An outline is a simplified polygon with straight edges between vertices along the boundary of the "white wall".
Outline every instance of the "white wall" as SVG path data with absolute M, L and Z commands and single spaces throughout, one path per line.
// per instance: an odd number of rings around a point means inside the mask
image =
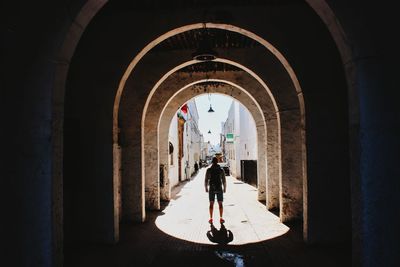
M 241 170 L 240 159 L 241 161 L 240 154 L 241 132 L 240 121 L 240 117 L 239 113 L 240 111 L 239 106 L 241 105 L 239 102 L 235 101 L 234 106 L 235 106 L 234 113 L 235 118 L 234 121 L 234 130 L 235 136 L 234 140 L 235 166 L 235 173 L 236 177 L 240 178 L 241 176 Z
M 194 166 L 195 162 L 199 163 L 201 153 L 202 141 L 202 137 L 198 127 L 198 123 L 199 117 L 196 104 L 193 98 L 186 103 L 188 108 L 186 119 L 184 126 L 183 139 L 183 150 L 182 167 L 181 171 L 183 179 L 189 179 L 193 175 L 195 171 Z
M 240 160 L 257 160 L 257 135 L 255 122 L 253 118 L 247 109 L 242 105 L 239 106 L 240 126 L 240 142 L 238 151 L 239 153 Z
M 191 162 L 190 147 L 191 140 L 190 127 L 190 122 L 187 120 L 184 125 L 183 140 L 183 149 L 182 168 L 182 175 L 183 179 L 189 179 L 190 177 L 191 168 L 190 160 Z
M 228 112 L 228 116 L 226 122 L 225 120 L 223 131 L 225 135 L 225 137 L 227 133 L 231 133 L 235 136 L 234 141 L 234 143 L 225 143 L 225 155 L 230 166 L 231 174 L 233 176 L 238 177 L 238 173 L 239 175 L 241 174 L 237 172 L 237 155 L 235 145 L 239 138 L 235 137 L 239 134 L 238 131 L 239 129 L 236 124 L 237 124 L 237 107 L 238 103 L 235 101 L 233 101 Z
M 257 160 L 257 137 L 256 126 L 253 118 L 247 109 L 243 105 L 236 101 L 233 101 L 228 113 L 228 117 L 223 126 L 222 132 L 226 136 L 227 133 L 234 133 L 234 143 L 227 143 L 225 139 L 225 153 L 229 163 L 232 174 L 237 178 L 241 178 L 241 169 L 240 160 Z
M 191 120 L 190 119 L 191 127 L 192 138 L 191 149 L 191 153 L 193 156 L 193 161 L 191 162 L 192 172 L 193 174 L 194 172 L 194 165 L 196 161 L 198 165 L 201 158 L 203 139 L 203 137 L 198 126 L 199 117 L 197 109 L 196 103 L 193 99 L 188 102 L 190 112 Z
M 171 160 L 169 157 L 169 163 L 168 174 L 170 185 L 171 188 L 179 183 L 178 168 L 178 152 L 179 148 L 178 144 L 178 127 L 177 112 L 173 118 L 172 118 L 169 130 L 169 142 L 173 143 L 174 148 L 173 155 L 173 160 L 171 165 Z
M 199 163 L 201 151 L 202 140 L 202 136 L 199 129 L 198 125 L 199 117 L 197 109 L 196 102 L 192 98 L 189 102 L 188 100 L 188 105 L 190 120 L 189 119 L 191 134 L 191 142 L 190 149 L 191 161 L 190 159 L 191 174 L 193 174 L 195 170 L 194 171 L 194 166 L 195 162 Z

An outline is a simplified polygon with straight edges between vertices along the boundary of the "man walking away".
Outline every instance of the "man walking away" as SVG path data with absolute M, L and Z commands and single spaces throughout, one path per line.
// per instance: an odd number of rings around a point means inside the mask
M 212 160 L 212 164 L 210 168 L 207 169 L 205 177 L 205 189 L 209 194 L 209 210 L 210 216 L 209 223 L 212 224 L 213 222 L 213 214 L 214 202 L 216 196 L 219 206 L 220 219 L 220 223 L 224 223 L 223 214 L 223 204 L 222 206 L 223 199 L 223 195 L 226 191 L 226 180 L 224 171 L 218 164 L 218 160 L 215 156 Z

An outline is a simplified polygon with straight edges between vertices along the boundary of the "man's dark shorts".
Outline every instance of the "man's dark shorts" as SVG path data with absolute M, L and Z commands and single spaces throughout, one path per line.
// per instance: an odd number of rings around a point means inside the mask
M 210 190 L 209 193 L 209 201 L 215 201 L 215 195 L 217 196 L 217 200 L 218 202 L 222 202 L 223 200 L 223 192 L 221 191 L 216 191 Z

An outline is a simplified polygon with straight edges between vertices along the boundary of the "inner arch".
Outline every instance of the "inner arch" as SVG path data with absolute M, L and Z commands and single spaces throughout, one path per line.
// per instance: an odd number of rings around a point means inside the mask
M 260 107 L 253 97 L 243 88 L 230 81 L 209 78 L 195 81 L 178 90 L 169 100 L 163 110 L 159 120 L 158 130 L 159 134 L 160 162 L 168 163 L 168 156 L 167 149 L 163 149 L 168 143 L 169 125 L 178 108 L 183 104 L 194 97 L 204 94 L 203 89 L 207 82 L 217 82 L 222 86 L 213 86 L 207 89 L 208 93 L 217 93 L 231 97 L 247 108 L 256 123 L 258 160 L 262 163 L 265 158 L 266 142 L 266 128 L 264 115 Z M 179 193 L 177 198 L 169 192 L 171 196 L 168 206 L 163 210 L 163 214 L 156 219 L 156 226 L 166 234 L 191 242 L 206 244 L 210 243 L 205 234 L 209 227 L 202 222 L 206 221 L 207 211 L 207 200 L 202 191 L 204 170 L 191 181 L 183 186 Z M 250 205 L 246 206 L 248 219 L 247 223 L 240 222 L 228 219 L 226 225 L 227 229 L 232 228 L 239 238 L 234 238 L 230 245 L 240 245 L 264 241 L 284 234 L 290 229 L 280 222 L 279 218 L 268 211 L 257 199 L 257 190 L 249 185 L 241 185 L 236 188 L 234 182 L 230 182 L 224 210 L 242 214 L 243 210 L 239 207 L 237 202 L 230 190 L 246 199 L 246 203 L 251 201 Z M 266 173 L 259 172 L 259 188 L 265 188 Z M 250 233 L 245 235 L 238 231 L 238 227 Z M 256 169 L 265 171 L 265 166 Z M 200 234 L 194 234 L 200 230 Z M 196 211 L 194 215 L 191 211 Z
M 294 86 L 298 94 L 300 105 L 301 117 L 304 118 L 304 101 L 302 97 L 301 88 L 296 76 L 290 65 L 281 53 L 270 43 L 256 34 L 236 26 L 227 24 L 211 23 L 197 23 L 177 28 L 166 33 L 160 36 L 151 42 L 136 55 L 127 68 L 122 78 L 118 87 L 114 103 L 113 121 L 114 123 L 113 129 L 118 128 L 118 114 L 120 101 L 122 93 L 125 87 L 126 82 L 135 67 L 138 63 L 151 49 L 171 36 L 187 31 L 195 29 L 203 28 L 203 27 L 220 29 L 239 33 L 257 41 L 266 48 L 279 60 L 286 70 L 286 71 L 290 76 Z M 117 138 L 115 132 L 113 136 L 115 143 Z M 150 94 L 151 97 L 154 88 Z M 171 69 L 170 73 L 174 72 Z M 189 65 L 191 63 L 185 63 Z
M 265 95 L 259 99 L 266 99 L 273 103 L 268 105 L 270 112 L 262 112 L 274 115 L 273 121 L 278 122 L 276 128 L 278 132 L 277 138 L 274 140 L 277 147 L 282 149 L 275 160 L 280 161 L 281 153 L 284 153 L 284 163 L 288 165 L 285 169 L 282 164 L 277 164 L 279 169 L 278 174 L 280 186 L 280 217 L 282 221 L 286 221 L 296 218 L 302 217 L 302 194 L 303 180 L 305 173 L 301 168 L 303 167 L 305 155 L 304 137 L 300 133 L 304 114 L 301 110 L 303 105 L 299 99 L 303 97 L 299 89 L 297 80 L 291 80 L 292 75 L 287 75 L 288 68 L 288 64 L 284 64 L 279 60 L 280 64 L 284 67 L 279 69 L 280 73 L 285 73 L 285 88 L 287 96 L 283 99 L 284 103 L 281 107 L 286 108 L 282 114 L 277 108 L 278 104 L 274 103 L 274 98 L 266 86 L 263 79 L 254 72 L 247 68 L 248 72 L 243 71 L 254 78 L 257 77 L 258 83 L 263 83 L 260 91 Z M 146 117 L 150 114 L 148 108 L 151 100 L 158 101 L 154 96 L 159 89 L 161 84 L 178 69 L 191 64 L 200 63 L 196 61 L 188 61 L 170 69 L 163 77 L 155 82 L 156 84 L 149 92 L 142 115 L 141 132 L 142 141 L 141 144 L 141 181 L 137 181 L 139 184 L 146 185 L 141 187 L 141 197 L 143 202 L 144 198 L 144 193 L 146 190 L 146 207 L 153 209 L 159 209 L 159 196 L 158 173 L 150 174 L 154 171 L 149 166 L 158 166 L 159 163 L 157 147 L 146 142 L 145 138 L 157 134 L 156 127 L 149 133 L 144 122 Z M 131 83 L 129 88 L 134 88 L 138 79 L 134 73 L 122 79 L 120 85 L 114 105 L 113 134 L 114 142 L 117 143 L 118 130 L 117 124 L 118 111 L 122 90 L 128 77 Z M 145 218 L 144 204 L 142 201 L 141 211 L 131 213 L 135 217 L 141 212 L 142 216 L 141 221 Z M 134 65 L 139 64 L 139 59 L 137 56 L 134 61 Z M 129 101 L 127 97 L 122 108 L 124 109 Z M 283 115 L 286 119 L 277 118 Z M 282 174 L 285 179 L 279 179 Z M 266 156 L 260 158 L 267 160 Z M 154 108 L 149 110 L 154 113 Z M 149 158 L 153 160 L 151 165 Z M 274 49 L 273 54 L 278 52 Z M 149 152 L 148 157 L 144 154 Z M 128 193 L 134 197 L 134 194 Z M 129 117 L 126 113 L 124 116 Z M 145 55 L 143 54 L 140 59 Z M 129 73 L 134 69 L 132 68 Z
M 155 169 L 150 167 L 159 164 L 166 164 L 167 155 L 165 150 L 166 146 L 162 142 L 167 139 L 162 138 L 158 141 L 154 138 L 167 129 L 173 112 L 177 109 L 179 104 L 173 103 L 175 105 L 168 116 L 160 120 L 159 131 L 155 127 L 154 122 L 159 120 L 158 110 L 163 109 L 183 90 L 200 82 L 213 81 L 220 81 L 231 85 L 231 88 L 241 88 L 235 91 L 234 97 L 238 100 L 246 98 L 247 103 L 246 107 L 253 106 L 253 117 L 256 117 L 256 124 L 269 130 L 268 141 L 264 141 L 267 135 L 264 128 L 263 135 L 259 136 L 259 140 L 264 140 L 259 145 L 259 153 L 258 157 L 260 160 L 259 176 L 262 182 L 259 186 L 259 200 L 265 200 L 267 190 L 269 197 L 268 207 L 278 206 L 278 192 L 272 193 L 272 188 L 276 191 L 278 187 L 280 168 L 278 146 L 278 130 L 277 114 L 271 98 L 264 86 L 259 82 L 261 78 L 256 79 L 246 72 L 231 76 L 224 72 L 218 72 L 206 75 L 204 74 L 196 74 L 186 75 L 180 74 L 176 71 L 183 68 L 178 66 L 173 74 L 165 75 L 157 84 L 157 89 L 152 96 L 148 103 L 147 107 L 151 106 L 148 112 L 145 112 L 146 116 L 142 125 L 144 142 L 143 140 L 143 147 L 147 148 L 142 150 L 143 158 L 146 158 L 145 177 L 157 177 L 158 174 Z M 156 146 L 159 142 L 160 161 L 151 162 L 154 158 L 150 155 L 158 153 L 152 149 L 148 151 L 148 148 Z M 154 189 L 147 188 L 147 191 L 158 191 L 159 187 L 149 180 L 146 184 Z M 272 186 L 266 190 L 267 168 L 269 173 L 268 177 L 274 180 L 267 183 Z M 201 92 L 192 92 L 185 98 L 187 100 Z M 161 108 L 161 104 L 164 98 L 168 99 L 165 107 Z M 241 67 L 240 64 L 232 62 L 236 66 Z M 182 86 L 182 90 L 174 88 Z M 185 63 L 180 66 L 188 66 Z M 227 60 L 222 60 L 225 62 L 231 62 Z M 153 196 L 159 193 L 152 193 Z M 229 95 L 229 91 L 224 93 Z M 251 73 L 257 77 L 255 73 Z M 254 114 L 262 114 L 257 116 Z

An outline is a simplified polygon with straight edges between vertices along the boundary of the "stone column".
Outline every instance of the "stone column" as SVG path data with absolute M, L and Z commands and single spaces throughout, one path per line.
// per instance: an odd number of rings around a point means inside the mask
M 163 184 L 160 184 L 161 188 L 160 189 L 161 200 L 170 200 L 171 194 L 171 189 L 169 179 L 169 171 L 168 173 L 169 165 L 169 139 L 168 141 L 169 127 L 171 122 L 167 120 L 165 120 L 160 122 L 159 133 L 160 131 L 159 137 L 159 149 L 160 161 L 160 165 L 166 166 L 164 172 L 164 177 Z M 167 136 L 167 138 L 160 138 L 160 137 L 164 137 Z
M 159 154 L 158 145 L 158 139 L 157 126 L 155 132 L 153 126 L 151 130 L 144 133 L 151 138 L 145 138 L 144 151 L 144 155 L 145 159 L 144 161 L 145 167 L 144 165 L 145 189 L 145 201 L 146 209 L 153 210 L 160 210 L 160 195 L 159 172 L 159 167 L 158 152 Z M 151 127 L 146 127 L 147 130 Z
M 133 127 L 135 128 L 125 131 L 121 130 L 122 168 L 122 179 L 121 183 L 122 191 L 122 210 L 123 214 L 122 216 L 124 220 L 136 222 L 141 222 L 145 220 L 144 189 L 143 183 L 144 183 L 141 172 L 141 150 L 140 141 L 141 131 L 139 127 Z M 137 137 L 132 140 L 131 136 Z
M 279 208 L 279 193 L 280 173 L 281 164 L 280 160 L 278 123 L 277 121 L 276 114 L 266 114 L 266 118 L 267 130 L 267 144 L 266 148 L 267 152 L 267 178 L 268 176 L 267 185 L 267 201 L 266 205 L 268 210 L 277 209 Z
M 265 124 L 262 122 L 256 122 L 257 139 L 257 153 L 258 157 L 257 162 L 257 177 L 258 201 L 266 201 L 268 197 L 266 193 L 266 189 L 268 185 L 267 180 L 268 176 L 267 171 L 267 161 L 266 140 L 266 133 Z
M 302 156 L 300 115 L 300 111 L 296 108 L 291 110 L 281 111 L 279 113 L 281 127 L 280 132 L 281 164 L 282 162 L 281 172 L 280 195 L 280 217 L 282 222 L 285 222 L 297 219 L 302 218 L 303 204 L 303 184 L 302 161 L 300 160 Z

